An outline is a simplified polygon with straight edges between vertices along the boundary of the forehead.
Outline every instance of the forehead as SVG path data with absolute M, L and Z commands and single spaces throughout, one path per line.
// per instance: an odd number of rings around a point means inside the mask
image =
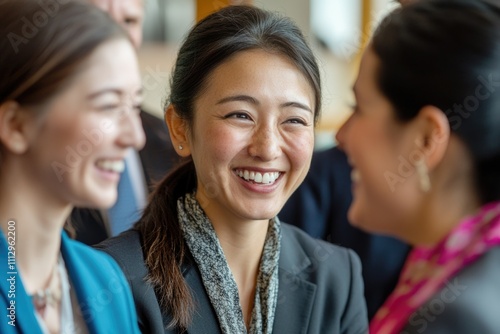
M 113 12 L 118 11 L 122 13 L 140 15 L 142 14 L 144 9 L 143 7 L 144 3 L 143 0 L 91 0 L 93 3 L 103 10 L 107 12 Z
M 81 70 L 78 74 L 78 79 L 75 83 L 90 90 L 97 90 L 111 87 L 118 88 L 139 90 L 141 86 L 141 81 L 136 59 L 135 50 L 128 40 L 124 39 L 116 39 L 104 43 L 95 50 L 82 65 Z M 127 71 L 122 70 L 126 67 Z
M 238 93 L 244 91 L 267 96 L 271 95 L 291 98 L 295 95 L 305 95 L 309 98 L 314 95 L 314 90 L 305 76 L 293 62 L 288 58 L 282 55 L 256 49 L 258 50 L 248 50 L 239 52 L 233 55 L 214 68 L 212 72 L 208 75 L 206 82 L 206 91 L 215 86 L 219 88 L 211 90 L 214 95 L 227 94 L 231 92 Z
M 371 47 L 368 47 L 363 55 L 360 65 L 358 76 L 356 81 L 354 85 L 354 91 L 357 99 L 362 99 L 370 95 L 376 94 L 380 94 L 380 90 L 377 83 L 377 72 L 380 65 L 380 61 L 374 52 Z

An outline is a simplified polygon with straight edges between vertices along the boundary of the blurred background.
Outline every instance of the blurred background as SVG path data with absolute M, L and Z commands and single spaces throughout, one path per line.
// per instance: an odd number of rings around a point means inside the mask
M 300 27 L 316 53 L 322 74 L 323 90 L 323 102 L 322 117 L 316 131 L 316 148 L 321 149 L 333 146 L 335 132 L 350 113 L 350 106 L 354 103 L 351 88 L 356 77 L 361 51 L 379 21 L 390 11 L 399 5 L 397 1 L 391 0 L 146 0 L 146 11 L 144 23 L 144 42 L 139 55 L 145 93 L 145 109 L 162 117 L 163 104 L 168 94 L 168 81 L 178 48 L 184 37 L 195 22 L 221 7 L 234 4 L 250 4 L 269 10 L 280 12 L 292 18 Z

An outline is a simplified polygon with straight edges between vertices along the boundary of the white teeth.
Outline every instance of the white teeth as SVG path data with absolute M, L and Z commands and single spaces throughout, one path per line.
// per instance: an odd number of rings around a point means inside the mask
M 357 169 L 353 169 L 351 172 L 351 179 L 353 182 L 357 182 L 360 181 L 361 177 L 359 171 Z
M 270 183 L 270 173 L 265 173 L 263 177 L 262 178 L 262 183 L 266 184 Z
M 263 179 L 262 174 L 258 172 L 254 174 L 256 175 L 255 176 L 254 181 L 257 183 L 262 183 Z
M 124 161 L 122 160 L 100 160 L 96 163 L 99 168 L 100 168 L 104 170 L 110 171 L 118 173 L 122 173 L 124 171 L 125 165 Z
M 273 183 L 279 178 L 280 174 L 279 172 L 264 173 L 256 172 L 245 170 L 237 170 L 236 173 L 239 177 L 243 178 L 248 181 L 250 180 L 255 182 L 256 183 L 267 184 L 271 184 Z

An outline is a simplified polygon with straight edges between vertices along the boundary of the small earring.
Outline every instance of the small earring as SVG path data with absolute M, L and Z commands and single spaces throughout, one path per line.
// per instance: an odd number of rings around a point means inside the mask
M 11 148 L 14 152 L 20 154 L 18 153 L 23 153 L 24 149 L 25 151 L 25 146 L 22 142 L 18 141 L 15 141 L 11 143 Z
M 182 145 L 178 145 L 179 150 L 183 150 L 183 146 Z
M 416 165 L 416 169 L 419 177 L 420 188 L 422 192 L 427 193 L 429 192 L 431 188 L 431 184 L 427 166 L 423 160 L 419 160 Z

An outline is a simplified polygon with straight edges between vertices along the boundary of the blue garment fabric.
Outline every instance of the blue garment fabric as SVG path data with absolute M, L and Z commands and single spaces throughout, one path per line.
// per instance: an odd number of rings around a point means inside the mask
M 82 316 L 87 326 L 89 333 L 104 334 L 118 333 L 131 334 L 140 333 L 134 304 L 128 283 L 115 261 L 109 256 L 71 239 L 63 231 L 61 243 L 61 251 L 72 287 L 75 291 Z M 31 299 L 25 290 L 21 278 L 14 261 L 15 251 L 9 248 L 13 240 L 9 238 L 9 244 L 4 234 L 0 232 L 0 266 L 1 270 L 0 279 L 0 333 L 5 334 L 23 333 L 38 334 L 42 333 L 35 315 L 35 310 Z
M 130 229 L 136 221 L 138 221 L 140 217 L 140 211 L 133 187 L 129 168 L 125 162 L 125 168 L 121 175 L 117 190 L 118 196 L 116 203 L 108 211 L 110 222 L 111 235 L 115 236 L 126 230 Z

